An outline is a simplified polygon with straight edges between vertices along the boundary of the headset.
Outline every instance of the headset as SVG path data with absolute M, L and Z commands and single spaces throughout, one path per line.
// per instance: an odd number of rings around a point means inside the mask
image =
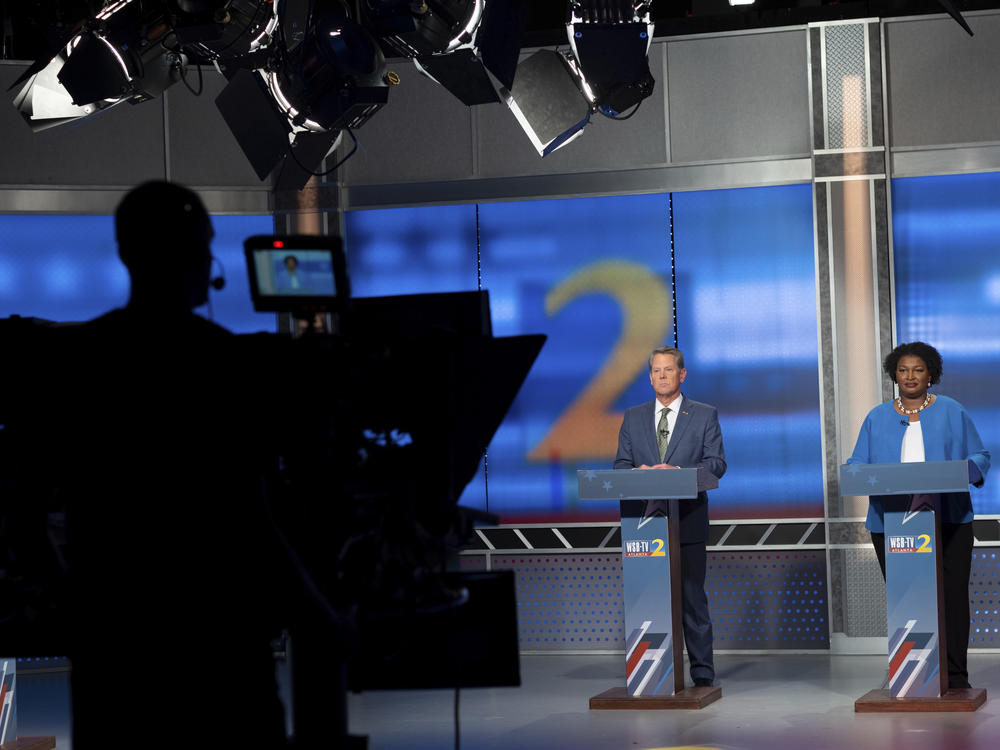
M 219 268 L 219 275 L 210 280 L 210 286 L 217 291 L 223 290 L 226 284 L 224 267 L 220 259 L 216 256 L 212 254 L 211 259 L 213 264 L 218 264 Z

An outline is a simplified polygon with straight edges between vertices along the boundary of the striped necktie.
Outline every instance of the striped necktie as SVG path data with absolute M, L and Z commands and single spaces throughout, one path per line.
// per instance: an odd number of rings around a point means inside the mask
M 660 417 L 657 430 L 657 442 L 660 458 L 661 464 L 664 460 L 669 439 L 668 415 L 671 410 L 668 408 L 663 408 L 660 413 Z

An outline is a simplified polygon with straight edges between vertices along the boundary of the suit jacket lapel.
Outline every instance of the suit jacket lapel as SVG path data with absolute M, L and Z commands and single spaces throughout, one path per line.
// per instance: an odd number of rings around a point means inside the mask
M 656 439 L 656 430 L 654 424 L 654 420 L 656 405 L 656 401 L 648 403 L 648 408 L 643 410 L 644 427 L 641 434 L 645 435 L 646 450 L 653 458 L 651 465 L 659 462 L 659 451 Z
M 690 409 L 688 404 L 682 401 L 681 410 L 678 414 L 675 422 L 673 434 L 670 437 L 664 462 L 669 463 L 672 456 L 678 447 L 691 420 Z

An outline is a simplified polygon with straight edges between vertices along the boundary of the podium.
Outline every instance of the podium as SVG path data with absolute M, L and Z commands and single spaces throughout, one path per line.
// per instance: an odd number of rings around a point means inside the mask
M 949 689 L 948 683 L 942 566 L 940 507 L 939 493 L 968 491 L 969 477 L 967 461 L 962 460 L 912 463 L 873 464 L 847 464 L 840 467 L 841 494 L 848 496 L 882 495 L 899 496 L 885 503 L 884 512 L 889 679 L 889 689 L 873 690 L 855 702 L 855 712 L 925 711 L 974 711 L 986 702 L 986 689 Z
M 681 581 L 679 542 L 679 502 L 698 497 L 698 492 L 718 487 L 718 479 L 702 468 L 689 469 L 609 470 L 578 470 L 578 496 L 580 500 L 619 500 L 621 512 L 622 566 L 626 643 L 625 685 L 613 688 L 590 699 L 590 709 L 699 709 L 721 698 L 721 687 L 684 687 Z

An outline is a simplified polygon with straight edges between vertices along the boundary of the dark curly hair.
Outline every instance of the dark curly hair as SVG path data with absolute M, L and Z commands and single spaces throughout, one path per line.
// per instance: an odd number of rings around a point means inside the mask
M 882 367 L 895 384 L 896 380 L 896 370 L 900 359 L 904 356 L 912 355 L 921 358 L 929 370 L 932 385 L 939 383 L 943 370 L 943 365 L 940 353 L 932 346 L 920 341 L 900 344 L 887 355 Z

